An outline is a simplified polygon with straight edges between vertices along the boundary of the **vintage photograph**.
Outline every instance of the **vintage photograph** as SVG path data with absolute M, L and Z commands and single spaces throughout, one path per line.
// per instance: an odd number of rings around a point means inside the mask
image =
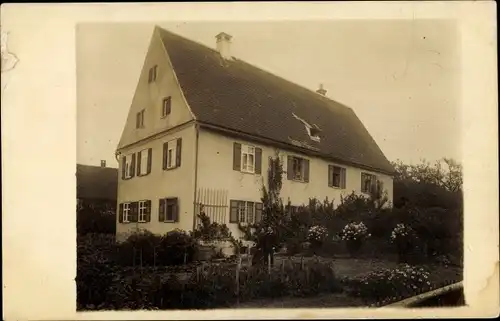
M 464 306 L 462 136 L 460 105 L 461 81 L 460 33 L 455 21 L 442 19 L 319 20 L 315 21 L 247 21 L 79 23 L 76 27 L 77 162 L 76 166 L 77 198 L 77 310 L 160 310 L 264 308 L 421 307 Z

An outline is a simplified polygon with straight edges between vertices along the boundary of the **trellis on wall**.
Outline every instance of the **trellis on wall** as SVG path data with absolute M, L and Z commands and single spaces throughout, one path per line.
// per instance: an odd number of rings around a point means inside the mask
M 227 220 L 228 196 L 228 191 L 220 189 L 200 188 L 196 191 L 195 204 L 195 227 L 200 223 L 198 216 L 202 211 L 209 217 L 211 222 L 215 222 L 221 224 L 227 224 Z

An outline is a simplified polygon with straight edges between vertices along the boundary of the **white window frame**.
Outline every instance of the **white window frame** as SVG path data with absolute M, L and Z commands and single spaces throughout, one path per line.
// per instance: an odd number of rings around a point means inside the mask
M 365 172 L 362 172 L 361 175 L 361 192 L 366 194 L 370 194 L 372 190 L 371 190 L 374 185 L 376 184 L 377 180 L 377 176 L 373 174 Z M 365 177 L 369 177 L 371 178 L 370 183 L 370 188 L 369 190 L 365 190 L 365 184 L 366 180 L 363 178 L 367 178 Z
M 256 202 L 246 201 L 238 201 L 238 222 L 245 224 L 254 224 L 255 222 L 255 208 Z
M 132 203 L 123 203 L 123 214 L 122 212 L 123 218 L 123 223 L 129 223 L 129 214 L 131 210 L 130 205 Z
M 300 181 L 305 181 L 305 168 L 304 163 L 305 165 L 305 159 L 300 157 L 294 156 L 292 156 L 292 166 L 293 180 Z M 297 176 L 297 172 L 295 170 L 294 166 L 296 159 L 300 165 L 300 172 L 299 170 L 300 177 Z
M 170 169 L 175 167 L 176 165 L 176 152 L 177 144 L 175 140 L 175 145 L 173 144 L 171 144 L 175 146 L 171 146 L 171 145 L 170 141 L 168 145 L 167 156 L 167 169 Z
M 132 154 L 125 156 L 125 178 L 130 178 L 132 177 L 131 173 L 132 169 Z
M 345 177 L 347 171 L 345 167 L 343 167 L 336 165 L 331 165 L 332 167 L 332 175 L 335 175 L 335 169 L 339 169 L 341 171 L 337 174 L 339 174 L 339 182 L 338 187 L 336 184 L 335 186 L 334 176 L 331 177 L 332 181 L 332 187 L 337 188 L 343 188 L 342 185 L 342 180 L 344 180 L 345 182 L 346 177 L 343 178 L 343 173 Z M 343 170 L 344 168 L 344 172 Z
M 148 165 L 149 159 L 149 150 L 147 149 L 145 149 L 139 152 L 140 156 L 138 157 L 141 157 L 141 164 L 140 171 L 141 175 L 145 175 L 147 172 Z
M 147 201 L 139 201 L 138 204 L 138 222 L 142 223 L 146 222 L 147 208 Z
M 247 145 L 243 145 L 242 143 L 241 148 L 241 171 L 244 172 L 251 173 L 255 173 L 255 146 Z M 251 156 L 252 161 L 251 164 L 248 160 Z M 247 161 L 245 162 L 246 159 Z

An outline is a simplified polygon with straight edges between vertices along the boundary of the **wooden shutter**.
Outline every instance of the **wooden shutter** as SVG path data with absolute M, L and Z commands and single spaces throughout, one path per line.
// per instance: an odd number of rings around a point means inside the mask
M 180 167 L 181 166 L 181 162 L 182 146 L 182 138 L 178 138 L 177 140 L 176 149 L 176 167 Z
M 165 142 L 163 145 L 163 170 L 167 169 L 167 160 L 168 146 L 168 142 Z
M 159 202 L 159 222 L 165 222 L 165 216 L 166 200 L 164 199 L 160 199 Z
M 261 174 L 262 170 L 262 149 L 260 148 L 255 148 L 255 173 L 257 174 Z
M 175 198 L 173 200 L 173 221 L 175 222 L 179 222 L 179 207 L 178 200 L 179 199 Z
M 133 177 L 135 176 L 135 171 L 136 157 L 136 153 L 132 154 L 131 166 L 129 167 L 131 167 L 131 171 L 130 176 Z
M 235 142 L 233 145 L 233 170 L 240 171 L 241 169 L 241 144 Z
M 122 179 L 125 179 L 126 177 L 126 156 L 124 156 L 126 155 L 122 156 Z
M 119 223 L 123 223 L 123 214 L 124 204 L 122 203 L 119 204 L 118 219 Z
M 292 180 L 293 178 L 293 157 L 289 155 L 288 157 L 287 155 L 287 178 L 288 180 Z
M 346 188 L 346 168 L 341 168 L 341 188 L 344 189 Z
M 137 176 L 140 176 L 141 174 L 141 167 L 142 155 L 142 151 L 141 151 L 137 153 L 138 157 L 137 158 Z
M 328 185 L 329 187 L 333 187 L 333 167 L 332 165 L 328 165 Z
M 238 210 L 238 204 L 239 202 L 235 200 L 231 200 L 230 203 L 230 217 L 229 222 L 232 223 L 238 223 L 239 219 Z
M 129 221 L 132 222 L 138 222 L 138 202 L 133 202 L 131 203 L 130 204 L 130 217 Z
M 146 175 L 147 174 L 151 173 L 152 161 L 152 148 L 149 148 L 148 151 L 148 160 L 147 167 L 147 171 Z
M 309 160 L 307 159 L 303 159 L 304 171 L 304 180 L 305 182 L 309 182 Z
M 257 223 L 261 221 L 262 217 L 262 210 L 263 204 L 261 203 L 255 203 L 255 223 Z
M 146 222 L 150 222 L 151 220 L 151 200 L 147 200 L 146 203 L 146 211 L 145 220 Z

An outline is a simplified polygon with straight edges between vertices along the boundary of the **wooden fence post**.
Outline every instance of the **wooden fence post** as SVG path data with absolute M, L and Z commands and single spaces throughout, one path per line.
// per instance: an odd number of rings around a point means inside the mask
M 240 280 L 239 276 L 240 272 L 242 259 L 241 254 L 238 259 L 238 262 L 236 266 L 236 289 L 237 305 L 239 305 L 240 299 Z
M 268 257 L 268 273 L 270 276 L 271 272 L 271 254 L 269 254 Z

